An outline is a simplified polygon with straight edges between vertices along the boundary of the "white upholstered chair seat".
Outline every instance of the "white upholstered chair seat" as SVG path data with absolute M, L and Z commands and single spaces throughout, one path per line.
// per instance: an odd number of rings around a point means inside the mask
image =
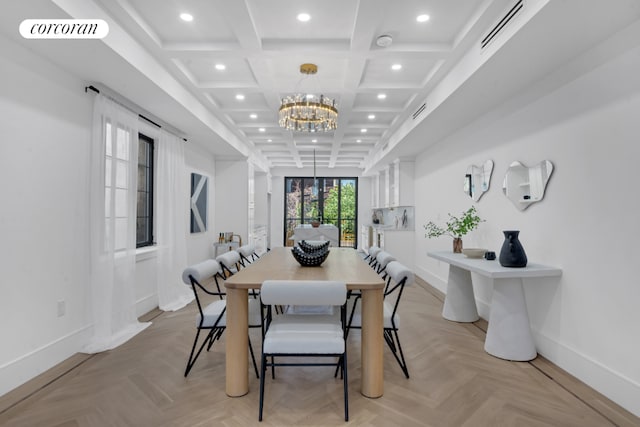
M 226 308 L 226 300 L 218 300 L 211 303 L 203 309 L 204 322 L 203 322 L 202 327 L 213 327 L 220 314 Z M 254 298 L 250 298 L 248 302 L 249 326 L 254 326 L 256 327 L 261 325 L 261 318 L 260 305 L 258 300 Z M 226 327 L 226 310 L 217 325 L 219 327 Z M 199 313 L 196 317 L 196 322 L 198 326 L 200 323 L 201 316 Z
M 306 315 L 292 315 L 276 316 L 271 323 L 264 341 L 264 352 L 271 354 L 284 353 L 293 354 L 297 353 L 304 354 L 335 354 L 344 352 L 344 339 L 342 327 L 339 320 L 333 316 L 329 316 L 305 314 Z

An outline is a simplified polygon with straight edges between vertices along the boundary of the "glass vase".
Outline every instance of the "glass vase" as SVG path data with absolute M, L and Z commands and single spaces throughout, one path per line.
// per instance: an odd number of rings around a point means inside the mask
M 456 238 L 453 238 L 453 252 L 456 253 L 462 253 L 462 249 L 463 245 L 462 239 L 458 237 L 454 237 Z

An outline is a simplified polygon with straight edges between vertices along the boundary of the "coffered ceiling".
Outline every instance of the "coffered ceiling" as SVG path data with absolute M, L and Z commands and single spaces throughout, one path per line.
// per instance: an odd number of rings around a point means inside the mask
M 157 56 L 175 78 L 183 84 L 242 141 L 260 153 L 270 166 L 306 167 L 312 164 L 314 148 L 318 167 L 364 167 L 366 158 L 385 143 L 403 121 L 410 117 L 425 96 L 443 77 L 443 70 L 449 68 L 508 5 L 510 1 L 449 0 L 445 1 L 332 0 L 314 1 L 268 0 L 190 0 L 172 1 L 142 0 L 99 1 L 100 6 L 108 10 L 123 27 Z M 324 133 L 294 133 L 279 128 L 277 112 L 282 98 L 295 92 L 320 92 L 336 100 L 339 112 L 338 130 Z M 298 67 L 303 63 L 316 63 L 319 70 L 315 77 L 302 78 Z M 375 40 L 382 35 L 392 36 L 392 45 L 380 48 Z M 296 18 L 299 13 L 307 13 L 311 18 L 304 23 Z M 188 23 L 180 18 L 181 13 L 189 13 L 194 19 Z M 430 18 L 424 22 L 418 22 L 417 17 L 426 14 Z M 399 70 L 391 69 L 394 64 L 401 66 Z
M 318 167 L 354 167 L 368 171 L 393 155 L 412 156 L 424 148 L 428 137 L 418 144 L 415 129 L 420 125 L 420 135 L 442 136 L 474 118 L 482 109 L 534 81 L 596 38 L 585 34 L 586 27 L 601 37 L 611 32 L 630 15 L 623 10 L 604 24 L 598 22 L 607 2 L 590 1 L 506 0 L 141 0 L 31 0 L 15 6 L 1 21 L 5 34 L 22 18 L 49 17 L 102 18 L 109 22 L 110 35 L 101 41 L 51 42 L 30 42 L 29 46 L 65 66 L 83 78 L 112 88 L 161 119 L 179 129 L 189 141 L 199 144 L 218 156 L 250 157 L 263 169 L 282 167 L 309 167 L 313 162 L 314 149 Z M 282 98 L 295 92 L 319 92 L 336 99 L 339 111 L 338 130 L 325 133 L 294 133 L 279 128 L 277 112 Z M 523 44 L 545 39 L 545 47 L 524 52 L 519 48 L 504 47 L 518 33 L 527 35 Z M 566 28 L 570 41 L 563 44 L 544 36 L 555 28 Z M 318 75 L 303 79 L 298 67 L 303 63 L 317 63 Z M 501 33 L 483 49 L 479 42 L 497 26 Z M 614 0 L 632 11 L 637 19 L 638 9 L 632 0 Z M 383 35 L 391 36 L 391 44 L 383 48 L 375 42 Z M 499 24 L 516 6 L 516 14 L 505 26 Z M 527 67 L 527 58 L 538 57 L 535 67 Z M 296 18 L 302 12 L 311 18 L 304 23 Z M 189 22 L 180 18 L 185 12 L 194 18 Z M 588 2 L 590 11 L 576 7 Z M 443 107 L 451 99 L 449 110 Z

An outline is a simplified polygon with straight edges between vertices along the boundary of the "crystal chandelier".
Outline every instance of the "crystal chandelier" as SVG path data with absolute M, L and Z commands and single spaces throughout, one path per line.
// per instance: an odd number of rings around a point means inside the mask
M 308 132 L 332 131 L 337 128 L 338 111 L 334 102 L 336 101 L 322 95 L 316 95 L 300 93 L 283 98 L 279 110 L 279 124 L 282 128 L 293 131 Z M 300 73 L 307 75 L 315 75 L 317 72 L 317 65 L 313 64 L 302 64 L 300 67 Z

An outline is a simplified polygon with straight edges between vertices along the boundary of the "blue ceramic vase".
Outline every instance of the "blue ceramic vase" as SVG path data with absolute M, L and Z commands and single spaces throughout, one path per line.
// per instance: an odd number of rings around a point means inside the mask
M 523 247 L 518 238 L 519 232 L 518 230 L 507 230 L 503 232 L 505 237 L 499 257 L 500 264 L 505 267 L 522 268 L 527 265 L 527 257 Z

